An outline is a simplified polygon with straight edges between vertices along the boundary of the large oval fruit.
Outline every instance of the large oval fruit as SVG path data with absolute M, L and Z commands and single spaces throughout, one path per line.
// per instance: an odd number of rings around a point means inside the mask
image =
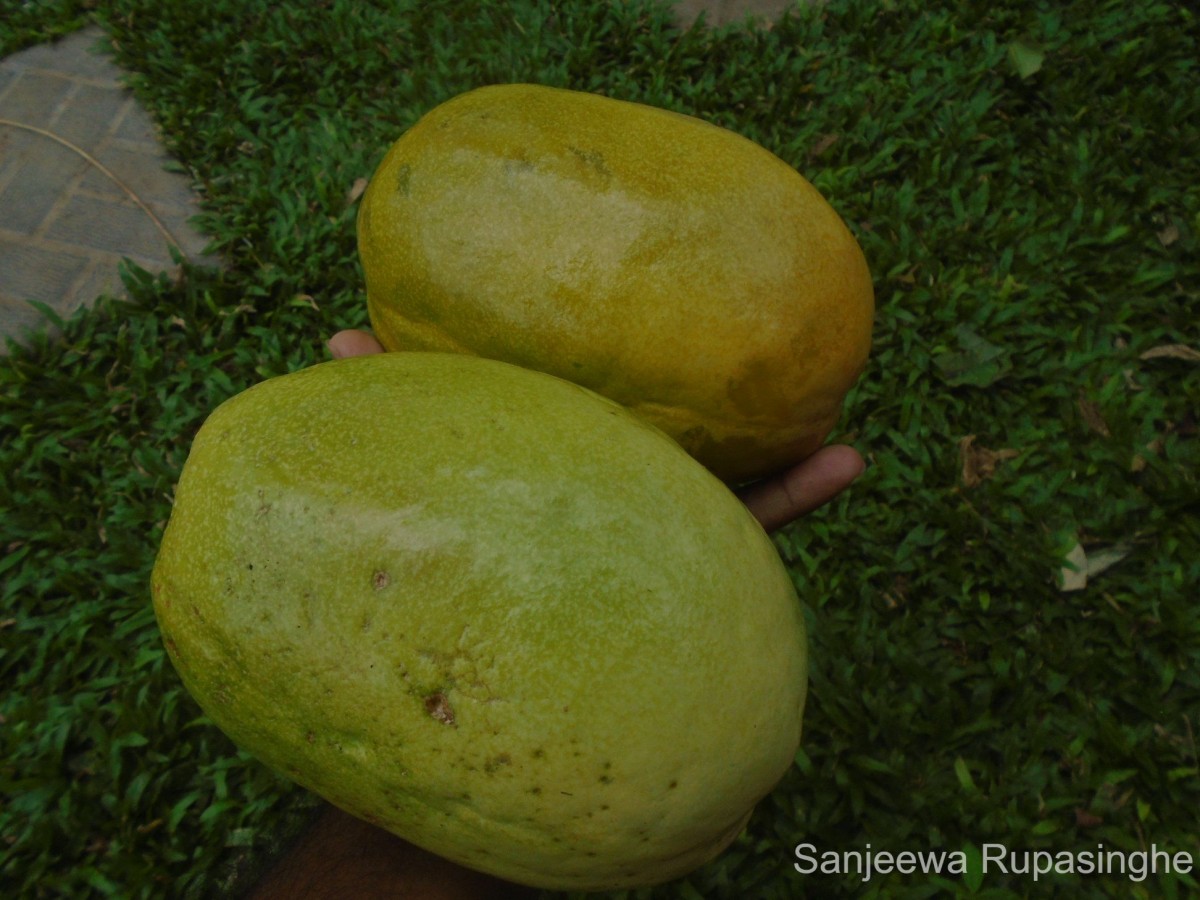
M 261 383 L 221 405 L 200 429 L 183 471 L 152 579 L 153 603 L 168 651 L 187 688 L 219 727 L 266 763 L 354 814 L 465 865 L 528 884 L 561 889 L 619 888 L 677 877 L 714 856 L 739 833 L 752 807 L 788 769 L 798 745 L 807 678 L 803 612 L 772 542 L 730 491 L 668 438 L 604 398 L 548 375 L 460 354 L 388 354 L 330 362 Z
M 457 351 L 500 359 L 577 382 L 616 400 L 665 431 L 725 481 L 742 481 L 786 466 L 817 450 L 835 424 L 845 395 L 866 364 L 874 309 L 872 282 L 861 249 L 838 215 L 809 182 L 769 151 L 733 132 L 672 112 L 584 93 L 531 85 L 498 85 L 471 91 L 431 110 L 395 143 L 377 170 L 359 208 L 358 241 L 373 329 L 385 348 Z

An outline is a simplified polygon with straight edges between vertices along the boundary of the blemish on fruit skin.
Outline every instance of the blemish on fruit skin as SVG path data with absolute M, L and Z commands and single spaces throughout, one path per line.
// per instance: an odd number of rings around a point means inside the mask
M 534 164 L 526 159 L 517 158 L 503 160 L 503 168 L 505 176 L 511 179 L 512 178 L 526 174 L 535 170 Z
M 508 753 L 501 753 L 485 762 L 484 767 L 484 772 L 490 775 L 502 768 L 511 765 L 512 761 Z
M 390 583 L 390 575 L 385 571 L 377 570 L 373 573 L 372 580 L 372 584 L 376 590 L 381 590 L 387 587 Z
M 405 163 L 397 170 L 395 184 L 395 191 L 406 198 L 410 193 L 411 166 Z
M 431 717 L 445 725 L 455 726 L 455 718 L 453 710 L 445 694 L 441 692 L 436 692 L 424 698 L 424 706 L 426 711 Z

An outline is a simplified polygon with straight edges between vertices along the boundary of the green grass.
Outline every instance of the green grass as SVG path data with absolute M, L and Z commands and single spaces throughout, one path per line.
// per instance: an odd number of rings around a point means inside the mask
M 791 867 L 798 842 L 824 850 L 961 850 L 999 842 L 1013 849 L 1167 848 L 1200 856 L 1200 364 L 1193 357 L 1144 355 L 1158 346 L 1200 347 L 1200 113 L 1197 21 L 1184 3 L 843 1 L 788 17 L 771 29 L 674 29 L 664 7 L 569 0 L 507 4 L 115 0 L 95 5 L 138 89 L 206 203 L 201 224 L 229 264 L 223 272 L 187 266 L 177 280 L 128 271 L 131 305 L 108 299 L 0 362 L 0 524 L 3 608 L 0 612 L 0 879 L 8 896 L 223 896 L 242 888 L 308 811 L 312 801 L 238 751 L 199 713 L 165 660 L 149 604 L 147 577 L 192 434 L 217 403 L 256 381 L 321 360 L 329 333 L 367 321 L 348 193 L 419 113 L 458 92 L 492 81 L 534 81 L 602 92 L 699 115 L 759 140 L 801 170 L 827 195 L 859 237 L 875 275 L 879 311 L 871 366 L 850 398 L 839 436 L 869 456 L 871 469 L 845 497 L 777 537 L 810 615 L 814 669 L 803 751 L 730 852 L 687 879 L 633 895 L 640 898 L 930 896 L 1186 896 L 1200 888 L 1200 875 L 1148 878 L 893 875 L 800 877 Z M 6 52 L 79 22 L 91 4 L 0 2 L 0 45 Z M 1079 591 L 1062 592 L 1056 579 L 1076 544 L 1093 560 L 1120 557 Z M 973 434 L 975 448 L 1015 450 L 978 484 L 963 482 L 961 440 Z
M 0 56 L 4 56 L 21 49 L 74 31 L 88 22 L 88 11 L 96 7 L 96 0 L 7 0 L 0 0 L 0 13 L 3 17 L 0 27 Z

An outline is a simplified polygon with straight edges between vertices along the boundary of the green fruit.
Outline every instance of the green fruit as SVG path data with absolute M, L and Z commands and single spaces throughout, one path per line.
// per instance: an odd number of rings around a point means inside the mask
M 411 353 L 338 360 L 264 382 L 222 404 L 201 428 L 187 461 L 151 581 L 154 606 L 169 654 L 187 687 L 218 727 L 265 763 L 348 811 L 461 864 L 526 884 L 561 889 L 605 889 L 647 884 L 682 875 L 716 855 L 740 832 L 751 810 L 791 765 L 798 745 L 806 684 L 805 631 L 795 590 L 770 540 L 734 494 L 667 437 L 608 400 L 551 376 L 467 355 Z
M 751 140 L 693 117 L 587 93 L 526 84 L 485 86 L 453 98 L 430 111 L 397 140 L 376 170 L 359 209 L 357 236 L 373 330 L 385 349 L 463 352 L 506 361 L 566 378 L 618 401 L 670 435 L 721 478 L 733 484 L 793 465 L 819 448 L 838 420 L 844 397 L 868 361 L 874 310 L 873 282 L 861 249 L 835 210 L 797 170 Z

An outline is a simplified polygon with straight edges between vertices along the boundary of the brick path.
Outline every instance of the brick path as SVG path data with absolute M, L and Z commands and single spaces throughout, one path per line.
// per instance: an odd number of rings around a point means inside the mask
M 174 243 L 191 260 L 217 262 L 202 256 L 207 240 L 188 224 L 199 209 L 186 176 L 166 170 L 169 159 L 159 144 L 151 119 L 120 83 L 121 72 L 104 52 L 105 34 L 95 25 L 51 44 L 32 47 L 0 60 L 0 121 L 0 163 L 0 356 L 7 352 L 7 339 L 22 340 L 33 330 L 47 327 L 46 317 L 26 300 L 40 300 L 65 318 L 103 294 L 122 294 L 117 265 L 126 257 L 153 273 L 173 267 L 169 246 Z M 689 23 L 703 10 L 710 25 L 720 25 L 752 15 L 766 19 L 775 18 L 794 0 L 677 0 L 676 9 L 681 22 Z

